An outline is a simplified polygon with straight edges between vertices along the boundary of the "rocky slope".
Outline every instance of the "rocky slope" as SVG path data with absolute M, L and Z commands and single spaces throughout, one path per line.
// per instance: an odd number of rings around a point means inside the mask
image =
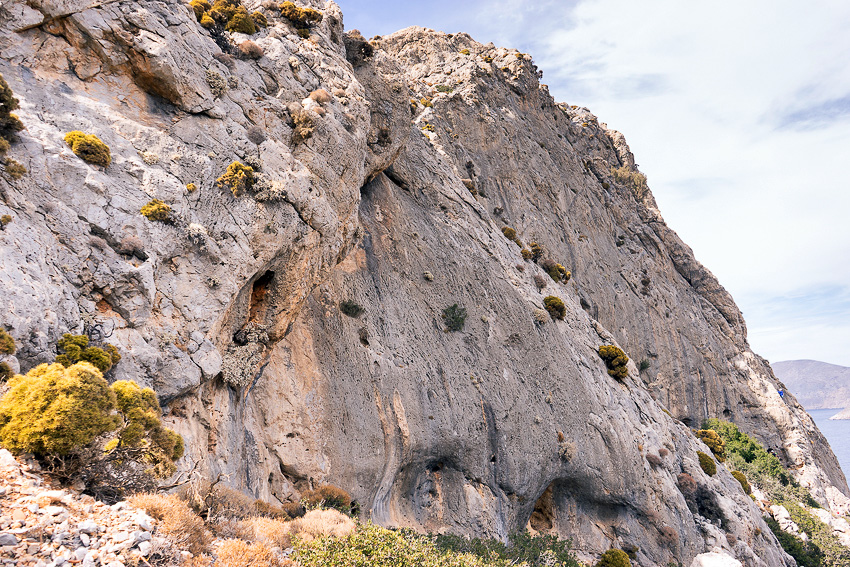
M 795 360 L 771 363 L 772 368 L 777 378 L 782 381 L 806 409 L 820 409 L 843 408 L 850 406 L 850 368 L 812 360 Z
M 170 415 L 165 420 L 187 439 L 187 455 L 179 464 L 265 499 L 286 501 L 314 483 L 332 482 L 352 492 L 367 517 L 383 524 L 502 537 L 527 525 L 572 539 L 588 558 L 612 546 L 636 546 L 639 565 L 688 562 L 698 554 L 719 546 L 748 565 L 792 565 L 763 523 L 761 513 L 724 468 L 712 478 L 700 470 L 695 451 L 708 449 L 689 430 L 708 416 L 732 420 L 776 450 L 817 498 L 836 512 L 848 509 L 847 484 L 824 438 L 791 394 L 781 400 L 771 368 L 748 348 L 745 323 L 730 296 L 664 222 L 647 187 L 615 179 L 612 168 L 636 169 L 623 136 L 606 128 L 588 110 L 555 103 L 526 54 L 414 27 L 368 43 L 344 30 L 338 6 L 310 2 L 325 15 L 306 40 L 275 10 L 265 9 L 270 26 L 251 37 L 266 53 L 260 59 L 228 58 L 183 2 L 32 0 L 0 5 L 0 71 L 21 101 L 20 116 L 27 128 L 8 154 L 30 170 L 20 181 L 0 175 L 0 213 L 14 217 L 0 234 L 0 321 L 21 346 L 12 365 L 23 370 L 53 358 L 60 334 L 100 325 L 123 356 L 110 379 L 131 379 L 157 390 Z M 112 148 L 112 164 L 102 169 L 77 159 L 62 139 L 72 129 L 96 134 Z M 532 262 L 500 230 L 507 225 L 573 272 L 568 285 L 553 282 Z M 263 173 L 254 190 L 237 197 L 214 183 L 234 159 L 254 165 Z M 713 494 L 720 513 L 709 519 L 691 511 L 676 482 L 685 471 Z M 630 361 L 624 381 L 612 379 L 595 351 L 601 344 L 619 344 L 633 360 L 649 362 L 643 373 Z M 138 212 L 153 197 L 172 206 L 172 222 L 150 222 Z M 441 312 L 455 302 L 469 312 L 462 332 L 446 332 Z M 564 299 L 564 320 L 536 320 L 547 294 Z M 366 308 L 357 318 L 343 316 L 338 305 L 349 299 Z

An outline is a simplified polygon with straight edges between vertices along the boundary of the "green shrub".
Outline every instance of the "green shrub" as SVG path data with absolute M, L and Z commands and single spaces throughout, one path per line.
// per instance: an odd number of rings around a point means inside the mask
M 12 222 L 13 219 L 11 215 L 6 214 L 1 216 L 0 217 L 0 230 L 5 230 L 5 228 L 8 224 Z
M 517 234 L 515 229 L 511 227 L 507 226 L 506 226 L 501 229 L 504 236 L 510 240 L 514 241 L 517 237 Z
M 115 396 L 97 368 L 85 361 L 66 368 L 61 364 L 41 364 L 24 375 L 15 376 L 9 382 L 10 389 L 0 400 L 0 444 L 14 453 L 29 452 L 41 456 L 53 454 L 62 455 L 87 444 L 99 435 L 117 428 L 117 416 L 110 414 L 115 406 Z
M 16 351 L 16 345 L 14 339 L 4 329 L 0 328 L 0 354 L 5 355 L 14 355 Z
M 255 34 L 257 30 L 254 20 L 245 7 L 240 5 L 234 12 L 233 14 L 226 24 L 224 29 L 227 31 L 249 35 Z
M 511 537 L 511 545 L 507 546 L 496 540 L 465 539 L 459 536 L 445 535 L 434 536 L 420 535 L 409 529 L 388 529 L 369 523 L 357 527 L 350 535 L 341 538 L 331 537 L 310 540 L 296 538 L 294 542 L 295 550 L 293 557 L 299 564 L 314 567 L 366 566 L 375 567 L 508 567 L 525 565 L 529 567 L 577 567 L 581 565 L 568 551 L 569 542 L 559 542 L 551 536 L 532 537 L 526 534 Z
M 246 189 L 250 189 L 253 185 L 255 181 L 254 168 L 245 165 L 238 161 L 234 161 L 228 167 L 225 173 L 215 181 L 221 187 L 225 187 L 230 189 L 234 197 L 239 197 Z
M 253 19 L 256 26 L 264 28 L 268 26 L 268 21 L 266 16 L 262 12 L 256 11 L 251 14 L 251 18 Z
M 341 302 L 340 302 L 339 306 L 342 313 L 350 317 L 354 318 L 358 317 L 365 312 L 365 309 L 360 305 L 352 300 L 346 300 Z
M 79 362 L 87 362 L 93 365 L 102 373 L 106 373 L 121 360 L 121 356 L 114 345 L 107 344 L 102 348 L 95 346 L 89 346 L 89 338 L 85 335 L 74 335 L 67 333 L 58 341 L 57 345 L 63 352 L 56 357 L 55 362 L 59 363 L 67 368 Z
M 443 309 L 442 316 L 449 331 L 458 331 L 463 329 L 467 315 L 466 309 L 455 304 Z
M 141 214 L 151 221 L 167 222 L 170 218 L 171 207 L 159 199 L 153 199 L 140 209 Z
M 650 362 L 646 359 L 644 359 L 640 361 L 639 366 L 639 372 L 643 372 L 650 368 Z
M 286 1 L 279 6 L 283 17 L 289 19 L 295 28 L 299 36 L 306 40 L 310 34 L 309 28 L 322 21 L 323 15 L 317 10 L 310 8 L 303 8 L 297 7 L 292 1 Z
M 452 534 L 441 534 L 432 537 L 438 551 L 459 554 L 469 554 L 479 557 L 490 565 L 515 565 L 533 567 L 580 567 L 581 565 L 571 553 L 571 542 L 567 540 L 559 540 L 553 535 L 532 535 L 527 532 L 514 532 L 508 535 L 508 545 L 495 539 L 469 538 Z
M 99 139 L 96 135 L 90 134 L 86 134 L 80 131 L 71 131 L 65 135 L 64 140 L 70 147 L 75 154 L 86 162 L 105 167 L 109 166 L 111 162 L 111 153 L 109 147 Z
M 566 308 L 562 299 L 551 295 L 544 298 L 543 303 L 545 308 L 553 319 L 558 319 L 563 320 L 566 313 Z
M 8 363 L 4 362 L 0 362 L 0 383 L 4 383 L 11 379 L 14 374 L 11 367 Z
M 188 183 L 186 186 L 187 192 L 191 193 L 197 190 L 197 185 L 194 183 Z
M 700 465 L 703 471 L 710 476 L 714 476 L 717 471 L 716 463 L 714 461 L 711 456 L 699 450 L 697 453 Z
M 610 549 L 601 555 L 600 560 L 596 563 L 595 567 L 631 567 L 631 562 L 629 556 L 625 551 L 618 549 Z
M 820 567 L 824 565 L 825 556 L 822 550 L 815 544 L 811 541 L 804 541 L 798 537 L 783 531 L 776 520 L 769 516 L 765 516 L 764 520 L 779 542 L 785 552 L 793 557 L 799 567 Z
M 696 436 L 706 444 L 711 450 L 718 462 L 725 462 L 726 457 L 725 452 L 725 443 L 715 430 L 709 429 L 702 429 L 697 431 Z
M 745 475 L 740 471 L 735 470 L 731 472 L 731 473 L 734 478 L 740 483 L 742 488 L 747 495 L 752 494 L 752 489 Z
M 11 89 L 1 74 L 0 76 L 0 156 L 4 155 L 10 148 L 11 141 L 14 137 L 16 132 L 23 130 L 24 126 L 20 120 L 12 111 L 19 108 L 19 100 L 15 98 Z
M 465 55 L 469 55 L 470 54 L 470 50 L 465 48 L 461 50 L 460 49 L 460 53 Z
M 453 92 L 454 88 L 446 85 L 438 85 L 435 87 L 438 92 L 445 93 L 449 93 Z
M 609 375 L 620 380 L 624 379 L 628 374 L 627 364 L 629 360 L 625 353 L 620 348 L 613 345 L 603 345 L 598 348 L 598 354 L 606 364 Z
M 521 254 L 524 260 L 529 260 L 533 258 L 533 253 L 528 248 L 524 248 L 521 250 Z

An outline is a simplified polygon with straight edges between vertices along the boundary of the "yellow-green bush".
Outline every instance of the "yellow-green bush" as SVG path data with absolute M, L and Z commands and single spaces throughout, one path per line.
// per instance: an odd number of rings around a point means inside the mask
M 229 188 L 235 197 L 239 197 L 246 189 L 250 189 L 253 185 L 255 181 L 254 171 L 252 167 L 245 165 L 238 161 L 234 161 L 228 167 L 225 173 L 215 181 L 221 187 L 225 187 Z
M 609 375 L 620 380 L 624 379 L 628 374 L 627 364 L 629 359 L 622 349 L 613 345 L 601 345 L 598 350 L 598 354 L 606 364 Z
M 111 162 L 111 153 L 109 147 L 99 139 L 96 135 L 90 134 L 86 134 L 80 131 L 71 131 L 65 135 L 64 140 L 70 147 L 75 154 L 86 162 L 105 167 L 109 166 Z
M 7 355 L 11 355 L 15 354 L 16 350 L 16 345 L 14 339 L 4 329 L 0 328 L 0 354 Z
M 704 442 L 711 450 L 718 462 L 725 462 L 725 442 L 714 429 L 702 429 L 696 432 L 696 436 Z
M 225 26 L 226 31 L 241 33 L 251 35 L 256 33 L 256 25 L 254 20 L 244 6 L 239 6 L 235 11 Z
M 510 240 L 514 241 L 517 237 L 517 234 L 515 229 L 511 227 L 507 226 L 506 226 L 501 229 L 504 236 Z
M 67 367 L 80 362 L 88 362 L 97 368 L 100 372 L 105 373 L 120 361 L 121 357 L 114 345 L 107 344 L 102 348 L 94 346 L 89 346 L 89 338 L 85 335 L 74 335 L 67 333 L 57 342 L 58 347 L 64 352 L 56 357 L 55 361 Z
M 543 299 L 544 307 L 549 313 L 553 319 L 564 319 L 566 312 L 566 308 L 563 300 L 555 296 L 550 295 Z
M 40 365 L 23 375 L 14 376 L 9 382 L 10 389 L 0 400 L 0 444 L 14 452 L 29 452 L 41 456 L 54 454 L 63 455 L 76 448 L 86 445 L 99 435 L 117 428 L 119 418 L 111 413 L 115 407 L 116 397 L 97 368 L 86 362 L 81 362 L 67 368 L 57 363 Z
M 267 27 L 267 20 L 261 12 L 248 13 L 247 9 L 237 0 L 217 0 L 212 4 L 207 0 L 192 0 L 190 4 L 198 21 L 202 27 L 208 29 L 219 26 L 227 31 L 251 35 L 257 32 L 257 26 Z
M 7 225 L 12 222 L 13 219 L 11 215 L 6 214 L 1 216 L 0 217 L 0 230 L 5 230 L 6 225 Z
M 747 495 L 752 494 L 752 489 L 745 475 L 740 471 L 735 470 L 731 473 L 734 478 L 740 483 L 742 488 Z
M 17 180 L 23 177 L 27 173 L 27 169 L 19 162 L 11 158 L 7 158 L 5 162 L 4 168 L 7 174 L 14 179 Z
M 297 29 L 304 29 L 322 21 L 323 15 L 317 10 L 310 8 L 299 8 L 292 1 L 287 1 L 280 4 L 281 15 L 290 20 Z
M 154 466 L 151 472 L 156 476 L 164 477 L 173 473 L 174 467 L 173 462 L 183 456 L 184 448 L 183 439 L 175 432 L 161 425 L 161 410 L 155 392 L 149 388 L 142 389 L 133 381 L 117 381 L 110 387 L 116 397 L 116 407 L 123 416 L 125 424 L 118 434 L 117 442 L 107 449 L 124 448 L 144 448 L 144 461 Z
M 610 549 L 602 554 L 599 561 L 596 563 L 595 567 L 631 567 L 631 562 L 629 556 L 625 551 L 618 549 Z
M 141 214 L 151 221 L 157 221 L 164 222 L 168 221 L 170 217 L 171 207 L 159 199 L 154 199 L 150 201 L 140 209 Z
M 717 470 L 716 464 L 711 456 L 699 450 L 697 453 L 700 465 L 703 471 L 710 476 L 716 475 Z

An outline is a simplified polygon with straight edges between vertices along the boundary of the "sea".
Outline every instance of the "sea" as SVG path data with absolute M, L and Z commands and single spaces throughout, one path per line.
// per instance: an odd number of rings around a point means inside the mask
M 829 409 L 807 410 L 820 430 L 826 438 L 838 460 L 841 467 L 844 472 L 846 477 L 850 478 L 850 420 L 830 420 L 829 418 L 841 411 L 843 408 Z

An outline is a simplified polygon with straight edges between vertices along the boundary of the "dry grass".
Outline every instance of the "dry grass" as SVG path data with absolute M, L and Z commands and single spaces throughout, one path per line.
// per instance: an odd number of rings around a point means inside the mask
M 275 519 L 263 517 L 256 517 L 240 522 L 239 528 L 241 532 L 248 535 L 247 539 L 263 543 L 273 547 L 287 548 L 291 546 L 290 529 L 290 523 Z
M 149 494 L 139 494 L 131 497 L 127 500 L 132 506 L 142 509 L 158 521 L 157 533 L 168 539 L 181 549 L 186 549 L 196 555 L 209 551 L 210 536 L 204 526 L 202 519 L 193 512 L 186 503 L 174 495 Z
M 227 540 L 220 544 L 217 550 L 217 556 L 216 567 L 279 567 L 281 564 L 275 553 L 267 546 L 262 543 L 254 543 L 250 544 L 237 539 Z
M 299 537 L 305 541 L 310 541 L 323 536 L 330 536 L 344 538 L 351 534 L 356 527 L 355 522 L 349 517 L 336 510 L 331 509 L 319 510 L 308 511 L 303 517 L 287 523 L 290 535 Z

